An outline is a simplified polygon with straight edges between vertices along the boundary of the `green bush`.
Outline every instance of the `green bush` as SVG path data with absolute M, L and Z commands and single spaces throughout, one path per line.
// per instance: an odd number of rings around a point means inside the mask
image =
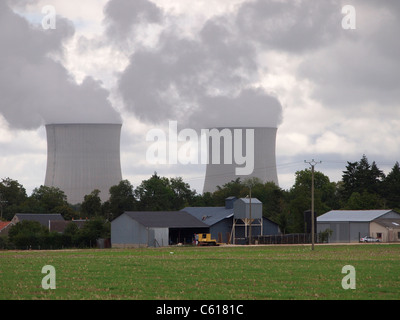
M 30 221 L 24 220 L 11 227 L 8 234 L 10 242 L 14 245 L 16 249 L 38 249 L 44 246 L 46 242 L 45 239 L 49 232 L 47 228 L 43 226 L 37 221 Z
M 0 239 L 0 249 L 59 249 L 76 247 L 80 248 L 95 247 L 97 238 L 110 238 L 110 222 L 105 222 L 101 219 L 94 219 L 86 222 L 80 230 L 74 222 L 69 223 L 65 229 L 63 234 L 56 232 L 49 232 L 49 230 L 36 221 L 22 221 L 11 227 L 8 236 Z

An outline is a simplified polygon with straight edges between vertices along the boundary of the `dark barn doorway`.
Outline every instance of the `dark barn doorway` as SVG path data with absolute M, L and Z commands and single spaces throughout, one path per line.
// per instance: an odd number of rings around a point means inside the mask
M 175 245 L 179 243 L 186 244 L 192 244 L 194 240 L 194 235 L 198 233 L 209 233 L 209 228 L 169 228 L 169 239 L 170 245 Z

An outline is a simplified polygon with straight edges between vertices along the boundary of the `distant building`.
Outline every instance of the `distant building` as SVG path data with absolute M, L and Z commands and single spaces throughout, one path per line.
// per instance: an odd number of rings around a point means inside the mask
M 17 224 L 19 222 L 26 220 L 39 222 L 40 224 L 46 227 L 51 231 L 50 226 L 51 226 L 51 222 L 56 221 L 65 221 L 62 215 L 60 214 L 52 214 L 32 213 L 19 213 L 15 214 L 11 221 L 13 224 Z
M 194 239 L 194 235 L 198 233 L 211 233 L 212 239 L 216 239 L 218 243 L 226 243 L 245 244 L 245 238 L 249 236 L 250 217 L 250 199 L 246 198 L 238 199 L 234 197 L 230 197 L 226 199 L 224 207 L 187 207 L 179 211 L 125 212 L 111 222 L 111 239 L 112 247 L 141 247 L 166 246 L 171 244 L 184 243 L 191 243 Z M 252 236 L 265 235 L 274 235 L 280 233 L 278 225 L 274 222 L 262 216 L 262 204 L 258 199 L 252 198 L 251 202 Z
M 381 239 L 382 242 L 400 242 L 400 219 L 378 219 L 371 222 L 370 228 L 372 236 Z
M 209 229 L 208 225 L 198 220 L 185 211 L 143 211 L 141 212 L 125 212 L 111 222 L 111 244 L 113 248 L 146 247 L 152 247 L 167 246 L 171 244 L 186 243 L 192 243 L 195 233 L 208 233 Z
M 220 243 L 233 243 L 233 237 L 237 238 L 236 244 L 243 243 L 245 238 L 249 235 L 249 220 L 245 220 L 250 218 L 250 199 L 244 198 L 229 197 L 225 199 L 225 207 L 187 207 L 181 210 L 189 213 L 209 226 L 211 235 L 215 239 Z M 265 235 L 274 235 L 280 233 L 279 226 L 274 222 L 262 216 L 262 204 L 257 198 L 251 198 L 251 204 L 252 232 L 252 236 Z M 235 222 L 235 229 L 232 228 Z M 261 230 L 261 224 L 262 226 L 262 233 Z M 233 234 L 235 231 L 235 237 Z
M 187 207 L 181 210 L 187 212 L 198 220 L 206 224 L 209 228 L 212 238 L 217 240 L 218 243 L 229 243 L 232 229 L 233 213 L 233 207 L 226 206 L 224 207 Z
M 334 210 L 317 217 L 317 233 L 322 232 L 329 229 L 333 232 L 329 239 L 329 242 L 337 243 L 344 242 L 359 242 L 361 236 L 362 237 L 369 236 L 377 238 L 383 242 L 390 241 L 399 241 L 400 235 L 397 233 L 400 232 L 400 214 L 392 210 Z
M 65 220 L 61 214 L 32 213 L 17 213 L 10 222 L 10 226 L 18 223 L 25 220 L 31 221 L 35 221 L 39 222 L 43 226 L 49 229 L 49 231 L 55 231 L 53 232 L 63 233 L 66 227 L 69 223 L 73 223 L 77 225 L 78 229 L 82 228 L 86 221 L 88 221 L 87 219 Z M 1 221 L 0 224 L 0 234 L 2 234 L 1 227 Z

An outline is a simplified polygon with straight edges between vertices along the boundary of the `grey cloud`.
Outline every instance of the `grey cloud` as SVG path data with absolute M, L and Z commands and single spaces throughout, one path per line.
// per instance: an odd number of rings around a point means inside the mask
M 216 118 L 222 123 L 231 124 L 236 122 L 237 116 L 245 106 L 251 117 L 242 117 L 242 126 L 249 125 L 254 122 L 251 118 L 256 118 L 259 125 L 265 125 L 273 123 L 276 127 L 281 116 L 281 108 L 279 102 L 260 89 L 250 89 L 259 80 L 256 45 L 239 35 L 231 16 L 217 16 L 207 21 L 199 31 L 190 38 L 184 37 L 172 27 L 165 28 L 159 37 L 157 45 L 153 47 L 137 47 L 131 56 L 129 66 L 123 71 L 119 80 L 119 90 L 123 98 L 126 108 L 132 112 L 143 121 L 154 123 L 159 123 L 168 119 L 179 121 L 184 126 L 189 125 L 193 127 L 208 127 L 211 122 L 217 124 Z M 243 102 L 245 97 L 256 104 Z M 270 110 L 277 113 L 272 117 Z M 114 21 L 117 17 L 113 16 L 110 20 Z M 171 22 L 174 17 L 168 17 Z M 262 119 L 269 119 L 263 123 Z
M 0 57 L 0 112 L 12 128 L 34 129 L 47 122 L 120 122 L 120 118 L 107 99 L 108 93 L 99 83 L 90 78 L 86 79 L 82 85 L 78 85 L 63 66 L 49 57 L 51 53 L 63 53 L 63 40 L 73 35 L 74 29 L 69 21 L 57 16 L 57 28 L 53 30 L 46 30 L 31 25 L 23 18 L 15 14 L 5 3 L 0 2 L 0 41 L 2 45 Z
M 57 17 L 58 23 L 57 28 L 50 32 L 46 32 L 38 26 L 29 25 L 27 21 L 12 12 L 5 2 L 1 2 L 0 5 L 0 34 L 2 42 L 2 49 L 0 52 L 0 58 L 5 59 L 13 56 L 24 60 L 31 63 L 36 63 L 46 58 L 47 54 L 51 52 L 55 52 L 60 53 L 62 49 L 62 41 L 70 37 L 74 34 L 74 27 L 69 21 L 61 17 Z
M 192 120 L 205 118 L 204 123 L 211 127 L 240 127 L 244 126 L 253 127 L 275 127 L 280 124 L 282 120 L 281 105 L 278 99 L 268 94 L 263 90 L 255 88 L 243 89 L 237 96 L 218 96 L 214 97 L 206 96 L 201 100 L 201 105 L 206 105 L 209 112 L 204 115 L 204 110 L 198 109 L 193 115 Z M 191 126 L 195 126 L 194 122 Z
M 155 123 L 169 119 L 179 120 L 189 124 L 205 125 L 219 119 L 236 121 L 235 114 L 239 114 L 245 98 L 253 102 L 246 105 L 248 114 L 259 115 L 258 119 L 275 118 L 278 124 L 281 119 L 280 108 L 276 108 L 278 100 L 267 93 L 260 94 L 261 89 L 253 89 L 259 78 L 258 53 L 272 51 L 281 51 L 299 61 L 299 68 L 294 75 L 298 80 L 307 79 L 311 84 L 313 98 L 321 102 L 325 108 L 340 108 L 349 114 L 361 106 L 391 109 L 398 107 L 400 95 L 399 65 L 400 42 L 396 41 L 400 26 L 398 1 L 375 2 L 371 0 L 346 2 L 341 0 L 318 1 L 314 0 L 295 1 L 245 1 L 233 12 L 214 17 L 205 22 L 202 28 L 189 39 L 173 29 L 174 17 L 165 12 L 155 20 L 159 23 L 169 20 L 154 47 L 137 47 L 131 56 L 129 65 L 120 76 L 119 89 L 127 109 L 133 112 L 142 120 Z M 343 30 L 341 23 L 343 16 L 341 10 L 345 4 L 355 5 L 357 13 L 357 30 Z M 268 106 L 276 112 L 276 116 L 267 115 L 269 109 L 256 106 Z M 247 122 L 259 122 L 243 117 Z M 111 21 L 116 20 L 118 16 L 113 16 Z M 141 6 L 145 12 L 147 6 Z M 371 21 L 372 16 L 377 20 Z
M 335 39 L 340 32 L 341 24 L 341 6 L 340 1 L 332 0 L 323 1 L 309 0 L 303 0 L 301 1 L 256 1 L 246 2 L 239 8 L 236 20 L 236 23 L 240 29 L 243 36 L 249 37 L 267 49 L 280 50 L 291 52 L 297 54 L 309 51 L 322 46 Z
M 236 24 L 242 36 L 255 42 L 264 50 L 282 51 L 301 61 L 296 75 L 297 79 L 309 79 L 313 87 L 312 97 L 321 102 L 327 108 L 338 108 L 350 113 L 365 107 L 371 108 L 372 103 L 376 109 L 396 110 L 400 96 L 399 58 L 400 54 L 400 43 L 397 39 L 400 31 L 400 2 L 395 0 L 382 1 L 366 0 L 354 0 L 350 1 L 336 0 L 323 1 L 311 0 L 301 0 L 299 1 L 258 1 L 244 2 L 237 11 Z M 353 5 L 356 10 L 357 30 L 343 30 L 341 23 L 344 16 L 341 11 L 343 5 Z
M 400 97 L 400 65 L 399 61 L 400 51 L 400 43 L 397 39 L 400 31 L 400 23 L 398 16 L 400 12 L 398 2 L 384 1 L 380 2 L 372 1 L 352 1 L 348 3 L 355 7 L 357 15 L 357 23 L 356 30 L 342 30 L 341 36 L 322 50 L 320 50 L 305 58 L 298 71 L 298 75 L 308 79 L 315 83 L 313 97 L 322 102 L 327 108 L 338 108 L 347 113 L 367 107 L 371 109 L 373 103 L 376 113 L 386 112 L 391 109 L 393 113 L 398 109 Z M 372 15 L 375 20 L 370 20 Z
M 104 13 L 106 16 L 105 24 L 107 27 L 106 32 L 110 40 L 120 40 L 132 35 L 135 27 L 143 23 L 161 23 L 163 19 L 163 11 L 153 3 L 146 0 L 110 0 L 106 5 L 104 9 Z

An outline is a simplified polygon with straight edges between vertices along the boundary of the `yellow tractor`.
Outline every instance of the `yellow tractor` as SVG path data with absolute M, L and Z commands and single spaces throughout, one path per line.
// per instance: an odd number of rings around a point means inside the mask
M 211 239 L 211 234 L 209 233 L 201 233 L 196 235 L 197 245 L 202 246 L 217 246 L 219 245 L 215 239 Z

